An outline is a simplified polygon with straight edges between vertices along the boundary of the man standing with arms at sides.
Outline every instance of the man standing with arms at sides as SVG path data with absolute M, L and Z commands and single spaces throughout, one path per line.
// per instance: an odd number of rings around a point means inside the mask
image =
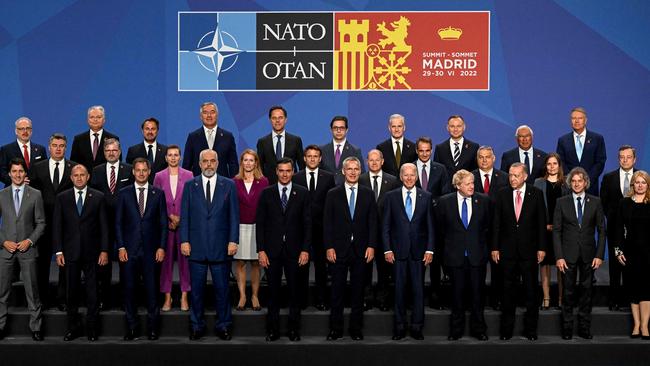
M 4 338 L 7 315 L 7 301 L 11 293 L 13 275 L 16 262 L 20 265 L 21 272 L 30 315 L 29 327 L 34 341 L 43 341 L 43 336 L 41 332 L 42 314 L 42 306 L 39 296 L 37 276 L 37 261 L 38 252 L 35 246 L 37 241 L 44 231 L 46 225 L 42 198 L 40 192 L 25 183 L 26 173 L 26 165 L 22 158 L 13 158 L 9 163 L 9 174 L 12 183 L 0 192 L 0 217 L 2 221 L 0 228 L 0 243 L 2 247 L 0 251 L 0 339 Z
M 282 158 L 277 162 L 276 171 L 278 182 L 264 189 L 259 200 L 256 216 L 256 236 L 257 248 L 260 266 L 266 269 L 268 278 L 269 295 L 267 319 L 266 324 L 266 341 L 274 341 L 280 338 L 280 300 L 281 282 L 283 271 L 286 279 L 289 293 L 289 302 L 288 337 L 290 341 L 300 341 L 300 315 L 301 311 L 300 302 L 302 288 L 297 279 L 299 268 L 309 263 L 309 254 L 312 235 L 309 193 L 304 187 L 292 183 L 293 170 L 294 162 L 289 158 Z
M 405 118 L 399 114 L 394 114 L 389 117 L 388 128 L 391 137 L 377 145 L 376 149 L 382 152 L 384 161 L 382 168 L 383 171 L 394 176 L 398 176 L 402 165 L 406 163 L 413 163 L 417 158 L 414 143 L 403 136 L 406 129 Z
M 156 173 L 167 168 L 166 156 L 167 146 L 159 143 L 157 139 L 159 131 L 159 122 L 155 117 L 150 117 L 143 121 L 141 126 L 144 142 L 129 147 L 125 163 L 132 164 L 135 159 L 139 157 L 145 158 L 149 161 L 151 168 L 151 173 L 149 176 L 149 183 L 153 184 L 153 180 Z
M 87 112 L 87 120 L 90 130 L 79 134 L 74 137 L 71 150 L 70 160 L 74 161 L 85 166 L 88 173 L 92 171 L 94 167 L 106 162 L 105 157 L 102 153 L 104 150 L 104 140 L 111 138 L 119 140 L 119 137 L 104 129 L 105 119 L 105 109 L 101 106 L 97 105 L 89 108 Z
M 81 284 L 81 277 L 82 271 L 84 276 L 87 310 L 86 317 L 87 337 L 89 341 L 97 341 L 97 319 L 99 313 L 97 295 L 97 266 L 104 266 L 108 261 L 108 253 L 110 249 L 108 238 L 108 223 L 103 194 L 87 186 L 89 175 L 86 168 L 80 164 L 76 164 L 72 169 L 71 177 L 74 187 L 57 195 L 53 217 L 53 247 L 56 254 L 57 265 L 65 267 L 66 281 L 67 286 L 66 293 L 67 317 L 68 329 L 64 337 L 64 341 L 71 341 L 80 336 L 80 323 L 78 311 L 78 300 Z
M 213 283 L 217 318 L 214 329 L 221 340 L 230 340 L 232 336 L 232 319 L 228 279 L 232 265 L 232 257 L 237 253 L 239 238 L 239 206 L 235 184 L 232 180 L 217 174 L 219 162 L 217 153 L 210 149 L 204 149 L 199 156 L 201 175 L 185 183 L 181 202 L 180 229 L 181 253 L 189 259 L 191 288 L 190 323 L 190 340 L 198 340 L 202 338 L 206 327 L 204 316 L 204 291 L 207 279 L 207 271 L 210 270 Z
M 324 211 L 324 244 L 327 249 L 326 256 L 331 265 L 332 283 L 330 325 L 330 331 L 326 340 L 335 340 L 341 338 L 343 333 L 343 318 L 344 296 L 348 274 L 348 269 L 350 274 L 351 298 L 351 311 L 349 329 L 350 337 L 354 340 L 362 340 L 364 281 L 366 264 L 371 263 L 374 257 L 378 228 L 377 207 L 372 190 L 358 184 L 359 177 L 361 173 L 361 162 L 355 157 L 348 157 L 343 162 L 343 173 L 345 177 L 345 182 L 328 192 Z
M 297 166 L 293 167 L 294 171 L 302 170 L 305 166 L 303 158 L 303 144 L 301 138 L 298 136 L 290 134 L 285 129 L 288 118 L 287 111 L 281 106 L 272 106 L 269 110 L 269 119 L 271 123 L 272 132 L 258 140 L 256 149 L 260 159 L 260 164 L 262 168 L 264 176 L 268 178 L 270 185 L 277 183 L 276 166 L 281 159 L 285 158 L 290 158 Z
M 526 313 L 524 319 L 524 337 L 532 341 L 537 340 L 538 305 L 537 298 L 538 283 L 537 276 L 538 265 L 545 257 L 545 244 L 546 214 L 543 193 L 531 184 L 526 183 L 527 175 L 527 167 L 524 163 L 516 162 L 511 165 L 509 173 L 510 189 L 503 189 L 498 192 L 495 200 L 496 205 L 493 217 L 491 258 L 495 263 L 501 265 L 503 272 L 503 290 L 504 294 L 501 321 L 500 340 L 508 340 L 512 337 L 515 319 L 517 286 L 521 275 L 526 296 Z
M 0 147 L 0 179 L 6 187 L 12 184 L 9 174 L 9 164 L 12 159 L 17 157 L 21 158 L 25 161 L 27 168 L 26 173 L 29 173 L 29 169 L 34 165 L 39 162 L 47 159 L 47 154 L 44 146 L 31 142 L 32 130 L 32 121 L 26 117 L 19 117 L 15 123 L 15 128 L 16 140 L 11 142 L 4 146 Z M 25 183 L 30 184 L 29 177 L 25 177 Z
M 518 147 L 507 151 L 502 154 L 501 161 L 501 171 L 508 172 L 511 165 L 516 162 L 520 162 L 526 164 L 528 177 L 526 183 L 533 184 L 535 179 L 543 176 L 545 171 L 544 161 L 547 154 L 543 151 L 533 147 L 533 131 L 528 125 L 521 125 L 516 130 L 515 135 Z
M 194 176 L 201 175 L 200 158 L 200 154 L 203 150 L 208 149 L 214 150 L 222 163 L 218 167 L 216 173 L 223 177 L 232 178 L 238 173 L 239 165 L 235 141 L 232 133 L 218 126 L 218 110 L 217 105 L 213 102 L 204 102 L 200 108 L 200 117 L 202 122 L 202 126 L 188 135 L 185 145 L 183 156 L 182 168 L 191 171 Z
M 579 285 L 582 289 L 579 300 L 578 321 L 578 335 L 585 339 L 592 339 L 591 329 L 592 287 L 594 272 L 602 264 L 605 246 L 605 220 L 602 206 L 599 198 L 585 192 L 589 187 L 590 183 L 589 176 L 583 168 L 578 167 L 571 170 L 567 177 L 567 183 L 571 188 L 572 194 L 558 198 L 553 219 L 553 240 L 557 267 L 562 273 L 564 288 L 562 305 L 562 338 L 566 340 L 572 339 L 574 323 L 573 309 L 576 303 L 576 279 L 579 279 Z M 598 230 L 597 242 L 595 235 Z
M 138 320 L 135 289 L 140 276 L 142 276 L 146 295 L 147 313 L 147 335 L 149 340 L 158 340 L 159 313 L 160 309 L 157 300 L 158 295 L 159 269 L 158 264 L 164 261 L 167 236 L 167 212 L 164 191 L 154 187 L 148 183 L 150 171 L 149 161 L 144 158 L 135 158 L 133 168 L 134 184 L 121 189 L 116 203 L 115 216 L 116 244 L 122 269 L 121 280 L 123 284 L 125 312 L 128 328 L 123 340 L 131 341 L 137 337 L 137 330 Z
M 598 195 L 598 180 L 603 171 L 607 157 L 605 144 L 603 136 L 597 133 L 586 130 L 587 120 L 587 114 L 585 109 L 581 107 L 577 107 L 571 110 L 571 120 L 572 132 L 564 135 L 558 139 L 556 151 L 560 156 L 563 163 L 564 173 L 566 174 L 575 167 L 582 167 L 588 173 L 590 184 L 588 189 L 588 193 L 595 196 Z
M 450 138 L 436 145 L 433 160 L 444 165 L 447 168 L 448 176 L 451 177 L 459 170 L 464 169 L 470 172 L 477 168 L 476 158 L 479 145 L 464 137 L 466 126 L 463 117 L 459 115 L 453 115 L 448 118 L 447 124 L 447 128 Z
M 342 163 L 347 157 L 354 156 L 360 161 L 362 160 L 361 149 L 347 141 L 347 133 L 349 128 L 347 116 L 334 116 L 330 124 L 330 127 L 333 139 L 330 143 L 320 146 L 322 153 L 321 167 L 326 170 L 335 174 L 335 181 L 338 186 L 345 181 L 342 171 Z M 362 165 L 361 171 L 363 174 L 364 170 Z
M 383 251 L 382 231 L 382 216 L 385 198 L 388 192 L 401 186 L 400 181 L 394 176 L 382 171 L 382 166 L 384 162 L 382 152 L 376 149 L 368 151 L 367 160 L 368 172 L 362 174 L 359 180 L 359 185 L 368 187 L 372 190 L 378 207 L 378 217 L 377 248 Z M 373 299 L 372 287 L 373 271 L 373 262 L 368 263 L 366 267 L 365 280 L 365 309 L 370 309 L 373 304 L 378 307 L 380 311 L 389 311 L 389 285 L 391 281 L 392 273 L 392 267 L 386 262 L 382 256 L 377 256 L 374 261 L 377 268 L 377 274 L 376 295 Z

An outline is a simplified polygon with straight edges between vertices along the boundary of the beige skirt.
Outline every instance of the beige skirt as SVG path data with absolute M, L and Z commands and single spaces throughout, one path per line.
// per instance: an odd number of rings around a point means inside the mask
M 256 235 L 255 224 L 240 224 L 239 243 L 238 250 L 233 259 L 242 260 L 258 260 L 256 241 Z

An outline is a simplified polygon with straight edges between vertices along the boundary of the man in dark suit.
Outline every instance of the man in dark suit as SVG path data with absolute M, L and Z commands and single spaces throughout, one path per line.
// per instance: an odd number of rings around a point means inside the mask
M 335 179 L 333 174 L 323 169 L 318 168 L 321 161 L 321 149 L 315 145 L 310 145 L 306 147 L 304 154 L 306 169 L 295 174 L 292 179 L 293 182 L 308 189 L 311 209 L 312 227 L 312 255 L 310 256 L 315 268 L 315 278 L 316 292 L 314 301 L 314 305 L 318 310 L 323 311 L 329 309 L 326 290 L 327 276 L 327 261 L 324 247 L 323 246 L 323 212 L 327 192 L 335 186 Z M 305 296 L 302 302 L 304 306 L 308 303 L 309 283 L 309 264 L 298 269 L 298 279 L 302 287 L 301 293 Z
M 613 228 L 617 227 L 615 220 L 618 214 L 620 200 L 627 195 L 631 188 L 630 184 L 632 175 L 636 170 L 634 167 L 636 160 L 636 153 L 634 148 L 629 145 L 622 145 L 618 151 L 618 156 L 619 166 L 616 170 L 606 173 L 603 178 L 600 190 L 600 196 L 605 214 L 607 219 L 607 228 Z M 616 236 L 614 230 L 607 230 L 609 267 L 609 310 L 619 310 L 626 302 L 622 289 L 621 282 L 624 276 L 621 265 L 616 259 L 614 251 Z
M 290 158 L 297 166 L 293 168 L 296 171 L 304 169 L 305 165 L 302 158 L 303 152 L 303 146 L 301 138 L 286 132 L 287 112 L 282 106 L 272 106 L 269 110 L 269 117 L 272 128 L 272 132 L 258 140 L 256 147 L 260 160 L 260 166 L 262 167 L 263 175 L 268 178 L 271 185 L 277 183 L 276 166 L 278 162 L 283 158 Z
M 138 323 L 135 289 L 140 275 L 143 279 L 146 296 L 147 312 L 147 335 L 149 340 L 158 340 L 158 326 L 160 309 L 157 301 L 158 295 L 159 269 L 156 265 L 164 260 L 167 237 L 167 211 L 164 191 L 154 187 L 148 183 L 150 171 L 150 162 L 145 158 L 135 158 L 133 168 L 133 174 L 135 178 L 135 184 L 125 187 L 120 190 L 116 205 L 115 217 L 116 244 L 122 269 L 121 281 L 124 289 L 124 305 L 128 329 L 123 340 L 131 341 L 137 337 L 136 330 Z
M 200 176 L 186 182 L 184 186 L 181 207 L 181 218 L 179 232 L 181 244 L 181 253 L 189 258 L 191 288 L 190 323 L 190 340 L 199 340 L 203 336 L 206 326 L 204 316 L 204 294 L 208 269 L 210 270 L 213 283 L 217 318 L 215 329 L 220 340 L 230 340 L 232 336 L 232 319 L 228 280 L 232 264 L 232 257 L 237 253 L 239 238 L 239 207 L 235 185 L 233 181 L 216 173 L 219 165 L 218 156 L 214 150 L 206 149 L 199 154 L 199 161 L 202 172 Z
M 105 112 L 103 106 L 91 106 L 88 110 L 87 114 L 88 116 L 87 120 L 90 130 L 79 134 L 74 137 L 71 150 L 70 160 L 74 161 L 85 166 L 88 172 L 92 172 L 94 167 L 106 162 L 104 154 L 102 154 L 104 147 L 104 140 L 111 138 L 119 140 L 119 137 L 104 129 L 105 119 Z
M 343 116 L 336 116 L 331 120 L 330 127 L 333 138 L 332 142 L 320 146 L 322 153 L 321 167 L 326 170 L 335 174 L 335 181 L 337 185 L 342 184 L 345 179 L 342 170 L 342 163 L 347 157 L 354 156 L 361 162 L 362 156 L 360 148 L 350 143 L 347 139 L 347 134 L 349 126 L 347 117 Z M 365 170 L 362 165 L 361 172 L 363 173 Z
M 66 294 L 67 316 L 68 329 L 64 337 L 64 341 L 72 341 L 80 335 L 80 321 L 78 317 L 78 300 L 81 284 L 81 275 L 83 271 L 84 278 L 87 310 L 86 317 L 87 337 L 89 341 L 97 341 L 97 319 L 98 315 L 96 267 L 107 265 L 109 248 L 108 229 L 105 205 L 102 193 L 87 186 L 89 175 L 85 167 L 79 163 L 72 168 L 71 177 L 74 187 L 57 195 L 53 217 L 53 247 L 56 254 L 57 264 L 61 267 L 65 267 L 67 289 Z
M 431 194 L 415 186 L 417 178 L 417 169 L 414 163 L 406 163 L 400 169 L 400 178 L 403 184 L 402 188 L 391 191 L 387 194 L 384 204 L 382 231 L 385 260 L 394 266 L 395 290 L 395 320 L 392 340 L 404 339 L 407 325 L 405 296 L 409 281 L 412 297 L 412 309 L 410 329 L 411 337 L 417 340 L 424 339 L 422 331 L 424 324 L 424 300 L 423 295 L 425 266 L 429 265 L 432 261 L 434 246 L 434 232 Z
M 232 178 L 238 173 L 239 165 L 235 141 L 231 132 L 217 126 L 218 118 L 218 112 L 217 105 L 213 102 L 204 102 L 200 108 L 200 117 L 203 125 L 199 128 L 188 135 L 185 145 L 183 156 L 182 168 L 192 171 L 194 176 L 200 175 L 201 171 L 199 155 L 204 149 L 211 149 L 216 151 L 221 162 L 218 166 L 216 173 L 223 177 Z
M 103 153 L 107 162 L 94 167 L 91 175 L 90 186 L 95 189 L 103 193 L 106 207 L 109 231 L 109 244 L 113 250 L 117 249 L 115 239 L 116 235 L 115 228 L 115 208 L 119 191 L 124 187 L 133 184 L 132 166 L 128 164 L 120 162 L 121 152 L 121 146 L 119 140 L 111 138 L 105 140 Z M 97 271 L 99 309 L 102 310 L 111 308 L 113 304 L 111 304 L 110 288 L 112 279 L 112 262 L 115 256 L 113 251 L 109 256 L 109 260 L 106 265 L 98 268 Z
M 377 248 L 383 249 L 382 235 L 381 231 L 384 202 L 387 192 L 400 187 L 401 183 L 396 177 L 382 171 L 382 166 L 384 162 L 382 152 L 376 149 L 373 149 L 367 153 L 367 160 L 368 172 L 362 174 L 359 180 L 359 185 L 368 187 L 372 190 L 378 207 L 378 217 Z M 365 290 L 365 308 L 370 309 L 373 305 L 378 307 L 380 311 L 389 311 L 389 287 L 392 275 L 392 267 L 386 262 L 382 256 L 376 256 L 374 262 L 376 264 L 377 274 L 376 293 L 373 294 L 372 288 L 373 272 L 373 262 L 368 263 L 366 267 L 365 280 L 364 284 Z
M 49 280 L 53 249 L 52 241 L 53 215 L 56 197 L 60 193 L 73 187 L 71 177 L 72 167 L 77 163 L 65 159 L 67 140 L 66 136 L 58 133 L 50 135 L 48 147 L 50 158 L 39 162 L 33 166 L 30 172 L 30 186 L 40 191 L 44 202 L 46 228 L 37 245 L 38 253 L 38 284 L 41 301 L 46 308 L 54 306 L 55 302 L 60 311 L 64 311 L 66 294 L 65 272 L 63 267 L 58 267 L 58 279 L 56 299 L 50 299 L 49 292 Z
M 444 263 L 447 268 L 450 278 L 452 294 L 452 305 L 448 340 L 455 341 L 462 337 L 465 329 L 465 293 L 466 285 L 470 287 L 470 301 L 471 307 L 470 330 L 471 335 L 481 341 L 488 340 L 487 329 L 483 313 L 482 294 L 485 281 L 486 264 L 488 259 L 491 206 L 490 198 L 474 191 L 474 176 L 468 171 L 461 169 L 453 175 L 452 182 L 457 191 L 443 196 L 438 202 L 436 210 L 438 216 L 437 227 L 442 233 L 444 240 Z
M 575 167 L 582 167 L 587 171 L 591 183 L 588 190 L 588 194 L 598 195 L 598 180 L 604 169 L 605 163 L 607 158 L 605 144 L 603 136 L 597 133 L 586 130 L 587 120 L 587 114 L 584 108 L 576 107 L 571 112 L 571 122 L 573 131 L 567 134 L 562 136 L 558 139 L 556 151 L 560 155 L 565 175 Z
M 0 179 L 4 184 L 5 187 L 11 185 L 11 179 L 9 175 L 9 163 L 14 158 L 20 157 L 26 162 L 27 170 L 27 174 L 32 166 L 41 161 L 47 159 L 47 155 L 45 147 L 39 144 L 31 142 L 32 130 L 32 121 L 26 117 L 20 117 L 15 123 L 15 132 L 17 139 L 1 147 L 0 148 Z M 29 177 L 26 177 L 26 183 L 29 184 Z
M 477 168 L 476 158 L 479 145 L 464 137 L 466 126 L 463 117 L 459 115 L 453 115 L 448 118 L 447 124 L 447 128 L 450 138 L 436 145 L 434 153 L 434 161 L 442 164 L 447 168 L 448 176 L 451 178 L 459 170 L 464 169 L 470 172 Z
M 507 151 L 502 154 L 501 161 L 501 171 L 508 172 L 511 165 L 516 162 L 520 162 L 526 164 L 528 177 L 526 183 L 533 184 L 535 179 L 543 176 L 545 172 L 544 160 L 546 156 L 546 152 L 533 147 L 533 131 L 528 125 L 521 125 L 516 130 L 515 135 L 518 147 Z
M 155 117 L 150 117 L 143 121 L 141 126 L 144 142 L 129 147 L 125 163 L 132 164 L 135 159 L 139 157 L 145 158 L 150 161 L 151 169 L 151 173 L 149 176 L 149 183 L 152 184 L 156 173 L 168 167 L 165 158 L 167 150 L 167 146 L 162 144 L 157 141 L 159 130 L 159 122 Z
M 531 184 L 526 183 L 527 175 L 527 167 L 524 163 L 516 162 L 511 165 L 509 172 L 510 189 L 502 189 L 497 194 L 492 230 L 492 247 L 491 256 L 494 263 L 500 264 L 503 274 L 503 304 L 501 320 L 500 339 L 505 340 L 512 338 L 515 319 L 517 285 L 521 274 L 525 293 L 526 312 L 524 320 L 524 336 L 529 340 L 537 340 L 538 305 L 537 300 L 538 280 L 537 282 L 538 265 L 545 257 L 546 214 L 543 193 Z
M 309 263 L 309 254 L 311 243 L 311 219 L 309 193 L 304 187 L 292 183 L 293 170 L 294 162 L 289 158 L 282 158 L 277 162 L 276 171 L 278 182 L 264 189 L 259 200 L 256 215 L 256 238 L 259 264 L 267 270 L 269 294 L 266 328 L 266 341 L 274 341 L 279 339 L 280 316 L 279 318 L 281 282 L 283 270 L 285 275 L 289 294 L 289 305 L 288 336 L 291 341 L 300 341 L 300 315 L 301 311 L 300 302 L 302 288 L 297 279 L 298 268 Z
M 372 190 L 358 184 L 359 177 L 361 173 L 361 162 L 355 157 L 348 157 L 343 162 L 343 170 L 345 178 L 345 182 L 328 192 L 324 211 L 324 241 L 327 259 L 330 263 L 332 278 L 330 329 L 327 340 L 335 340 L 342 337 L 344 323 L 343 318 L 344 296 L 349 270 L 350 276 L 350 283 L 351 309 L 349 329 L 350 336 L 354 340 L 362 340 L 364 281 L 364 274 L 367 263 L 371 263 L 374 257 L 378 228 L 377 207 Z
M 406 163 L 413 163 L 417 158 L 414 143 L 403 136 L 406 129 L 405 120 L 404 116 L 398 114 L 394 114 L 389 117 L 388 128 L 391 137 L 376 146 L 376 149 L 382 152 L 384 163 L 381 170 L 394 176 L 398 176 L 402 165 Z
M 585 169 L 578 167 L 571 170 L 567 177 L 567 181 L 571 188 L 572 194 L 558 198 L 553 218 L 553 241 L 557 267 L 562 273 L 564 287 L 563 291 L 562 312 L 562 338 L 566 340 L 571 339 L 574 325 L 573 309 L 576 304 L 576 281 L 579 272 L 579 285 L 582 289 L 578 305 L 578 334 L 581 338 L 592 339 L 591 330 L 592 288 L 594 270 L 598 269 L 602 263 L 605 249 L 605 220 L 602 206 L 599 198 L 584 192 L 589 188 L 590 178 Z M 598 233 L 596 242 L 596 229 Z

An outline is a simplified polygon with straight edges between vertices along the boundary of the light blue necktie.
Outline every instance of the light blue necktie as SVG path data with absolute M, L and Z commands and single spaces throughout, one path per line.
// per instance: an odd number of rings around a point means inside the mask
M 82 199 L 83 191 L 78 191 L 79 196 L 77 200 L 77 207 L 78 215 L 81 216 L 83 207 L 83 201 Z
M 15 192 L 14 202 L 15 206 L 16 215 L 18 215 L 20 208 L 20 197 L 19 195 L 20 189 L 16 189 Z
M 350 217 L 353 218 L 354 218 L 355 206 L 354 204 L 355 200 L 355 187 L 350 187 L 351 192 L 350 194 L 349 203 L 349 207 Z
M 582 225 L 583 213 L 583 206 L 581 201 L 582 197 L 577 197 L 577 217 L 579 225 Z
M 579 161 L 581 161 L 581 157 L 583 152 L 583 144 L 581 140 L 582 135 L 577 135 L 576 140 L 576 153 Z
M 465 228 L 467 229 L 469 224 L 468 213 L 467 198 L 465 198 L 463 199 L 461 215 L 462 222 Z
M 407 216 L 410 222 L 412 219 L 413 215 L 412 200 L 410 195 L 411 193 L 411 191 L 407 191 L 407 195 L 405 205 L 405 209 Z

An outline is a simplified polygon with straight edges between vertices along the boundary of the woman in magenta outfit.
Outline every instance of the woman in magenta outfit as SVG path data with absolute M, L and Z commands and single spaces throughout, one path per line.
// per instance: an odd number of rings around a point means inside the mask
M 189 307 L 187 294 L 191 289 L 189 275 L 188 259 L 180 253 L 180 243 L 177 228 L 180 221 L 180 215 L 182 195 L 183 189 L 185 182 L 193 178 L 192 172 L 184 169 L 179 166 L 181 157 L 180 152 L 180 147 L 177 145 L 169 145 L 165 156 L 169 167 L 155 174 L 153 185 L 158 188 L 164 190 L 166 199 L 169 231 L 168 232 L 166 255 L 161 267 L 160 284 L 160 291 L 165 294 L 165 300 L 161 310 L 164 311 L 170 311 L 172 304 L 171 292 L 173 272 L 173 262 L 175 257 L 178 262 L 178 266 L 182 296 L 181 297 L 181 311 L 188 311 Z
M 252 149 L 247 149 L 241 154 L 239 172 L 234 178 L 239 200 L 240 216 L 240 236 L 239 247 L 235 256 L 237 283 L 240 295 L 236 310 L 240 311 L 246 308 L 246 266 L 249 262 L 251 266 L 251 286 L 252 290 L 251 303 L 252 309 L 257 311 L 261 310 L 258 295 L 260 280 L 260 274 L 255 237 L 255 221 L 257 205 L 262 191 L 269 184 L 267 179 L 262 174 L 258 155 Z

